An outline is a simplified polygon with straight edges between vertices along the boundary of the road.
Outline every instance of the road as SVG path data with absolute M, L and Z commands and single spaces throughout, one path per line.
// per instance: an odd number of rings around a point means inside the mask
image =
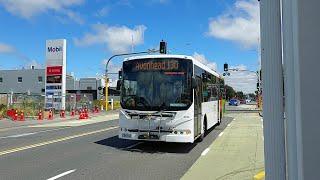
M 118 120 L 113 120 L 80 126 L 71 127 L 67 126 L 51 127 L 26 127 L 15 129 L 7 129 L 0 132 L 0 169 L 1 179 L 8 180 L 28 179 L 32 180 L 41 179 L 103 179 L 177 179 L 181 178 L 198 158 L 201 154 L 218 136 L 223 130 L 233 119 L 226 117 L 220 126 L 214 128 L 201 143 L 187 144 L 152 142 L 138 142 L 118 139 L 117 135 L 118 129 Z

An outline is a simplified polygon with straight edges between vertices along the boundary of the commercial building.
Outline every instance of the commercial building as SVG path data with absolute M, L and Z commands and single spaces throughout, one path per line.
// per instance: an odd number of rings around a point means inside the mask
M 44 99 L 45 95 L 45 69 L 35 69 L 34 67 L 30 67 L 30 69 L 3 70 L 0 70 L 0 95 L 5 96 L 12 94 L 15 95 L 19 94 L 21 95 L 40 96 Z M 68 102 L 74 101 L 70 99 L 75 98 L 74 102 L 75 101 L 81 101 L 81 97 L 85 101 L 89 102 L 91 101 L 104 99 L 104 95 L 105 81 L 103 78 L 90 77 L 86 78 L 75 78 L 73 74 L 66 74 L 66 106 L 68 106 Z M 114 87 L 110 87 L 108 91 L 111 99 L 112 98 L 118 101 L 120 93 L 116 91 Z M 8 101 L 11 102 L 10 98 Z
M 18 94 L 41 95 L 45 95 L 45 69 L 34 69 L 34 66 L 29 69 L 7 70 L 0 70 L 0 94 L 7 94 L 11 93 Z M 83 78 L 77 79 L 72 75 L 67 75 L 66 80 L 66 85 L 67 93 L 78 91 L 85 91 L 94 94 L 95 99 L 101 99 L 102 91 L 100 88 L 104 88 L 105 84 L 104 83 L 104 79 L 98 78 Z

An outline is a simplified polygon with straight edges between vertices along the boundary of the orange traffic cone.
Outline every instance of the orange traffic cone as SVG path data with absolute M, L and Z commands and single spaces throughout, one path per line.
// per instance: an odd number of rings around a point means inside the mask
M 48 120 L 52 120 L 53 118 L 53 113 L 51 109 L 50 108 L 49 113 Z
M 72 109 L 71 114 L 72 117 L 75 116 L 75 112 L 74 109 Z
M 38 120 L 43 120 L 43 115 L 42 110 L 39 110 L 38 116 Z
M 85 119 L 84 118 L 82 110 L 79 110 L 79 120 Z
M 26 121 L 25 120 L 24 112 L 22 110 L 20 114 L 20 119 L 18 120 L 22 121 Z
M 13 120 L 16 121 L 18 120 L 18 111 L 16 109 L 15 112 L 13 116 Z
M 60 116 L 61 118 L 65 118 L 65 111 L 63 110 L 60 111 Z

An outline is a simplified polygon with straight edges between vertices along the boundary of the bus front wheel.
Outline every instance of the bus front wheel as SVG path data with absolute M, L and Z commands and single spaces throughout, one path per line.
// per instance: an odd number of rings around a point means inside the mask
M 206 135 L 207 131 L 207 119 L 205 115 L 204 119 L 203 124 L 202 128 L 203 126 L 203 132 L 200 136 L 199 138 L 199 142 L 203 141 L 203 140 Z

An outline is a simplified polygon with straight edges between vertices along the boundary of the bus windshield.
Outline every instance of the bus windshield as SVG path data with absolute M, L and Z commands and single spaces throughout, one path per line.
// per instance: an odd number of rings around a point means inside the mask
M 192 88 L 191 84 L 192 74 L 192 61 L 187 59 L 167 58 L 156 58 L 152 59 L 148 58 L 149 59 L 140 59 L 123 62 L 123 76 L 121 96 L 121 106 L 125 109 L 150 111 L 169 110 L 167 111 L 185 110 L 189 108 L 192 103 Z

